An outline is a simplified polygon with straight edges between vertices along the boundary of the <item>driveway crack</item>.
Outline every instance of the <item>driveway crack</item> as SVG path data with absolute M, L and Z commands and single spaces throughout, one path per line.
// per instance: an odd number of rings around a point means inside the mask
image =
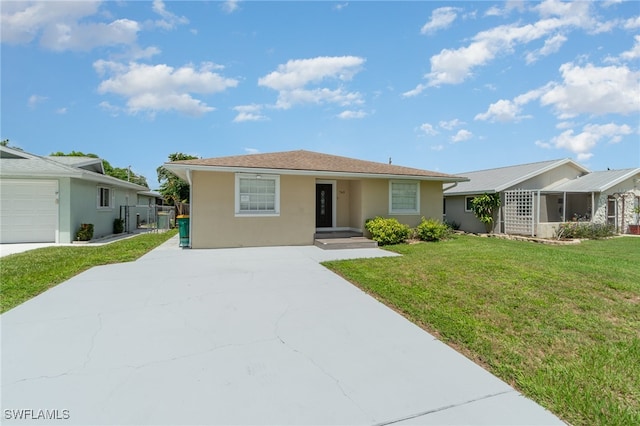
M 417 413 L 399 418 L 391 420 L 378 423 L 373 426 L 385 426 L 390 425 L 409 420 L 432 414 L 438 412 L 445 411 L 454 408 L 459 407 L 479 401 L 510 393 L 514 393 L 517 392 L 513 389 L 509 389 L 504 391 L 491 394 L 485 395 L 455 404 L 453 404 Z
M 289 305 L 276 321 L 274 332 L 278 340 L 291 351 L 303 357 L 313 365 L 324 375 L 333 381 L 344 397 L 347 399 L 365 415 L 373 420 L 373 417 L 349 395 L 342 385 L 339 379 L 335 377 L 314 360 L 312 357 L 294 347 L 285 341 L 281 335 L 279 329 L 280 321 L 285 317 L 289 310 Z

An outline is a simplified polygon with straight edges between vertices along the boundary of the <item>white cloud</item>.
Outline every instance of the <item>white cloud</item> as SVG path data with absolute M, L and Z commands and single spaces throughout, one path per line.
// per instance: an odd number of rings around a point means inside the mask
M 429 148 L 433 151 L 441 151 L 445 149 L 444 145 L 440 144 L 438 145 L 434 145 Z
M 630 18 L 625 21 L 623 25 L 624 28 L 633 30 L 634 29 L 640 28 L 640 15 L 633 18 Z
M 128 19 L 120 19 L 109 22 L 92 22 L 87 19 L 97 15 L 100 3 L 96 1 L 60 2 L 47 1 L 35 2 L 2 2 L 1 31 L 2 42 L 12 44 L 29 43 L 39 38 L 40 45 L 48 49 L 56 51 L 72 50 L 85 51 L 99 46 L 127 44 L 134 43 L 140 30 L 139 23 Z
M 204 63 L 197 69 L 190 64 L 176 69 L 165 64 L 149 65 L 132 62 L 128 64 L 99 60 L 94 63 L 94 67 L 100 76 L 110 74 L 109 78 L 101 82 L 97 91 L 102 94 L 111 93 L 127 98 L 127 111 L 132 114 L 139 112 L 148 112 L 152 114 L 158 111 L 169 111 L 174 110 L 190 115 L 197 116 L 215 110 L 202 101 L 194 98 L 191 94 L 208 94 L 222 92 L 228 88 L 237 87 L 238 80 L 227 78 L 211 71 L 220 67 L 211 63 Z
M 567 41 L 567 37 L 561 34 L 558 34 L 551 37 L 546 40 L 543 47 L 535 51 L 531 52 L 526 55 L 526 62 L 529 64 L 537 61 L 540 57 L 549 55 L 558 52 L 563 44 Z
M 165 4 L 163 0 L 153 0 L 152 10 L 164 19 L 154 21 L 154 24 L 158 27 L 168 30 L 175 29 L 178 25 L 190 23 L 186 17 L 182 16 L 178 16 L 167 10 Z
M 340 11 L 346 8 L 349 4 L 348 2 L 344 2 L 346 3 L 341 3 L 337 4 L 332 8 L 335 10 Z
M 262 114 L 263 106 L 254 104 L 249 105 L 236 106 L 232 109 L 238 113 L 232 122 L 262 121 L 268 120 L 268 117 Z
M 421 29 L 421 34 L 430 34 L 434 33 L 439 30 L 448 28 L 455 20 L 457 17 L 457 12 L 461 9 L 453 7 L 442 7 L 432 11 L 431 18 Z
M 628 125 L 619 125 L 612 123 L 607 124 L 588 124 L 583 127 L 582 132 L 575 134 L 573 129 L 566 130 L 559 135 L 553 138 L 550 143 L 540 142 L 535 143 L 542 147 L 551 147 L 559 149 L 564 149 L 576 154 L 579 160 L 585 160 L 589 158 L 593 155 L 591 151 L 598 143 L 604 140 L 610 143 L 616 143 L 620 141 L 623 136 L 631 134 L 632 130 Z
M 451 138 L 452 143 L 462 142 L 470 139 L 474 136 L 473 135 L 470 131 L 463 129 L 461 129 L 453 136 Z
M 351 80 L 355 74 L 359 72 L 365 60 L 359 57 L 349 56 L 339 57 L 318 57 L 309 59 L 291 60 L 285 64 L 279 65 L 277 70 L 272 72 L 258 80 L 258 85 L 279 91 L 276 107 L 286 109 L 298 104 L 313 103 L 335 103 L 343 106 L 363 103 L 361 96 L 358 92 L 346 92 L 341 87 L 334 89 L 324 87 L 308 88 L 306 86 L 317 85 L 331 79 L 343 82 Z
M 466 124 L 466 123 L 458 119 L 452 119 L 454 120 L 444 121 L 440 121 L 438 125 L 442 128 L 448 130 L 453 130 L 453 129 L 462 125 Z
M 255 154 L 260 153 L 260 150 L 255 148 L 245 147 L 244 150 L 247 154 Z
M 115 117 L 119 115 L 121 108 L 118 107 L 113 105 L 106 101 L 102 101 L 101 103 L 100 101 L 99 107 L 104 111 L 108 112 L 111 116 Z
M 68 111 L 69 110 L 65 107 L 61 107 L 57 109 L 56 108 L 56 113 L 62 115 L 66 114 Z
M 531 24 L 522 25 L 516 24 L 498 26 L 476 34 L 469 45 L 454 49 L 445 48 L 430 58 L 431 71 L 424 76 L 427 81 L 426 85 L 419 85 L 414 89 L 405 93 L 404 96 L 414 96 L 420 93 L 427 87 L 435 87 L 445 84 L 459 84 L 472 76 L 475 68 L 483 66 L 495 59 L 499 55 L 511 54 L 516 46 L 524 44 L 556 34 L 561 31 L 567 31 L 578 28 L 594 31 L 602 31 L 606 25 L 595 20 L 591 15 L 591 6 L 589 2 L 576 2 L 566 3 L 553 0 L 547 0 L 534 8 L 543 18 Z M 564 42 L 563 36 L 556 35 L 549 38 L 545 46 L 528 59 L 532 60 L 542 54 L 550 54 Z
M 489 106 L 488 110 L 484 113 L 478 114 L 474 117 L 474 120 L 480 120 L 484 121 L 487 120 L 493 122 L 502 122 L 519 121 L 521 109 L 519 105 L 509 100 L 499 100 Z
M 233 13 L 234 12 L 239 9 L 239 6 L 240 0 L 227 0 L 223 2 L 222 3 L 220 7 L 221 7 L 223 11 L 229 14 Z
M 609 114 L 628 114 L 640 112 L 640 72 L 631 70 L 625 66 L 615 66 L 599 67 L 589 64 L 582 66 L 566 63 L 560 67 L 563 83 L 552 85 L 548 91 L 542 95 L 540 99 L 542 105 L 552 106 L 561 119 L 570 118 L 580 114 L 604 115 Z
M 359 110 L 355 111 L 351 110 L 346 110 L 338 114 L 338 118 L 343 119 L 358 119 L 366 117 L 368 115 L 365 111 Z
M 438 134 L 439 133 L 434 127 L 434 126 L 428 123 L 424 123 L 419 127 L 420 131 L 427 135 L 433 136 Z
M 28 98 L 27 106 L 28 105 L 30 109 L 35 109 L 38 104 L 45 102 L 49 98 L 47 97 L 34 94 Z
M 610 114 L 618 114 L 627 115 L 640 112 L 640 71 L 634 71 L 625 66 L 613 66 L 599 67 L 589 64 L 583 66 L 567 63 L 560 67 L 563 82 L 551 82 L 537 89 L 532 90 L 516 97 L 512 100 L 500 100 L 490 105 L 487 111 L 476 115 L 474 120 L 485 120 L 495 122 L 517 121 L 530 116 L 521 114 L 522 106 L 534 100 L 539 99 L 541 106 L 551 106 L 558 118 L 564 120 L 583 114 L 600 116 Z
M 620 56 L 620 57 L 624 59 L 631 60 L 640 58 L 640 35 L 636 35 L 634 39 L 635 39 L 635 43 L 631 50 L 623 52 Z

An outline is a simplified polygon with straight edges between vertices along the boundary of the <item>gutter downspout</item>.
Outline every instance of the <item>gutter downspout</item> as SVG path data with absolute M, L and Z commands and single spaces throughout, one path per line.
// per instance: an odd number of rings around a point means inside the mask
M 443 189 L 443 193 L 457 186 L 458 184 L 458 182 L 454 182 L 451 186 L 448 187 Z
M 193 200 L 193 195 L 192 174 L 192 170 L 187 168 L 187 172 L 186 176 L 187 178 L 187 182 L 189 185 L 189 200 L 190 204 L 189 213 L 190 218 L 189 219 L 190 223 L 189 224 L 189 248 L 192 248 L 192 242 L 193 228 L 192 224 L 193 218 L 192 218 L 194 210 L 192 206 Z

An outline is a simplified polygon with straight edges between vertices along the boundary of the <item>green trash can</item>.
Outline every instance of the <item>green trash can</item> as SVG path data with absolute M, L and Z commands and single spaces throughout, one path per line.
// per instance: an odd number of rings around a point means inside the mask
M 176 217 L 177 221 L 179 230 L 180 241 L 179 246 L 182 247 L 189 247 L 189 216 L 185 215 L 179 215 Z

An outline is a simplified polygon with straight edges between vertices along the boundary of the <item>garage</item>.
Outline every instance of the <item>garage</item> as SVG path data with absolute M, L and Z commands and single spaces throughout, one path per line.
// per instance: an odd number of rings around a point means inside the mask
M 3 179 L 0 183 L 0 243 L 52 242 L 56 242 L 56 233 L 58 226 L 58 205 L 57 201 L 58 185 L 57 180 L 35 180 Z

